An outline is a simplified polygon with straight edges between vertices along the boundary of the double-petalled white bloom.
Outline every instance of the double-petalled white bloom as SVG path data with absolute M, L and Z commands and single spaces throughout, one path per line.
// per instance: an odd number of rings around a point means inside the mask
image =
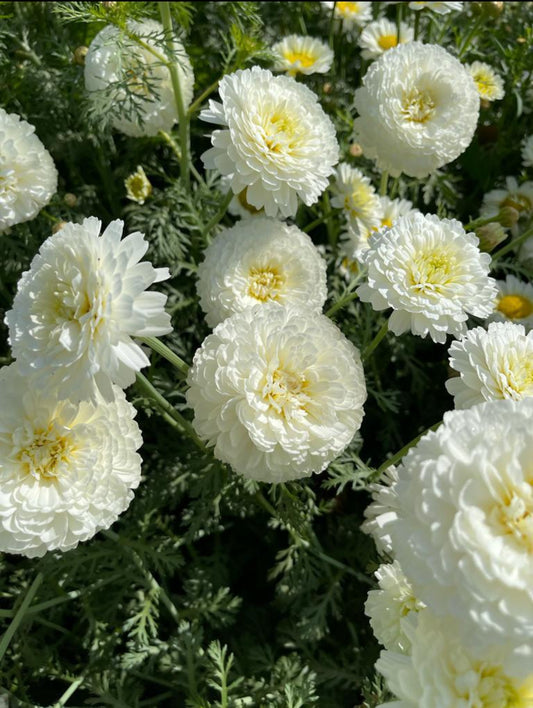
M 151 49 L 141 46 L 112 24 L 99 32 L 90 44 L 85 60 L 84 77 L 88 93 L 113 91 L 113 97 L 120 114 L 113 119 L 113 128 L 131 137 L 154 136 L 160 131 L 170 131 L 179 118 L 169 68 L 165 65 L 168 60 L 162 49 L 164 33 L 162 25 L 152 19 L 144 19 L 140 22 L 130 20 L 127 24 L 127 30 L 140 38 Z M 185 109 L 190 104 L 193 93 L 194 76 L 190 61 L 181 42 L 173 37 L 173 47 L 176 54 L 176 61 L 182 99 Z M 120 83 L 128 86 L 127 91 Z
M 466 408 L 485 401 L 509 398 L 515 400 L 533 396 L 533 332 L 526 333 L 523 326 L 509 322 L 491 322 L 487 329 L 480 327 L 469 330 L 464 338 L 453 343 L 449 350 L 451 368 L 461 374 L 446 381 L 447 391 L 453 395 L 456 408 Z
M 326 263 L 308 236 L 295 226 L 290 226 L 278 220 L 260 217 L 253 219 L 247 219 L 220 233 L 206 249 L 204 261 L 199 265 L 197 289 L 200 297 L 200 304 L 205 313 L 208 324 L 213 327 L 231 315 L 258 304 L 274 301 L 284 305 L 291 304 L 307 307 L 316 312 L 320 312 L 327 297 Z
M 414 37 L 414 30 L 405 23 L 401 22 L 399 36 L 397 25 L 393 22 L 385 18 L 370 23 L 365 26 L 358 40 L 358 43 L 362 50 L 361 54 L 364 59 L 375 59 L 390 49 L 407 42 L 413 41 Z
M 328 10 L 334 7 L 334 17 L 341 20 L 343 29 L 349 31 L 356 31 L 372 19 L 372 2 L 365 1 L 361 2 L 333 2 L 328 0 L 324 0 L 320 3 Z
M 504 281 L 496 281 L 498 292 L 497 298 L 495 304 L 495 310 L 488 319 L 490 321 L 511 322 L 518 324 L 523 325 L 527 332 L 533 328 L 533 283 L 522 281 L 512 275 L 508 275 Z
M 126 399 L 122 390 L 115 386 L 109 401 L 98 398 L 94 403 L 58 400 L 54 388 L 42 389 L 33 378 L 22 375 L 17 364 L 0 369 L 0 551 L 38 557 L 50 550 L 70 550 L 102 529 L 108 528 L 129 505 L 141 477 L 141 458 L 136 452 L 142 442 L 140 431 L 134 420 L 136 411 Z
M 473 78 L 459 61 L 440 46 L 409 42 L 388 50 L 371 65 L 363 80 L 363 86 L 355 91 L 355 106 L 359 114 L 354 123 L 357 138 L 366 156 L 375 160 L 379 168 L 397 177 L 402 173 L 415 177 L 422 178 L 457 158 L 470 144 L 477 125 L 480 101 Z
M 194 427 L 199 436 L 214 448 L 214 455 L 244 477 L 267 482 L 281 482 L 304 477 L 323 470 L 350 442 L 361 424 L 366 391 L 363 371 L 358 351 L 328 318 L 309 310 L 271 302 L 248 309 L 225 320 L 206 339 L 195 355 L 189 378 L 188 402 L 194 411 Z
M 112 221 L 100 236 L 101 221 L 91 216 L 80 224 L 69 223 L 46 240 L 19 282 L 12 309 L 6 315 L 13 355 L 19 362 L 23 373 L 36 372 L 41 383 L 55 386 L 59 398 L 78 400 L 95 399 L 98 388 L 105 397 L 113 397 L 111 382 L 127 388 L 135 379 L 135 372 L 150 363 L 142 348 L 132 340 L 132 336 L 158 336 L 171 332 L 170 317 L 164 310 L 166 295 L 145 290 L 151 285 L 169 277 L 168 268 L 155 268 L 148 262 L 139 262 L 149 247 L 142 234 L 136 231 L 122 240 L 123 221 Z
M 436 431 L 426 434 L 404 458 L 386 495 L 377 500 L 382 510 L 385 498 L 395 498 L 390 508 L 371 521 L 371 530 L 391 544 L 396 558 L 412 584 L 416 595 L 436 616 L 456 618 L 458 635 L 466 646 L 476 650 L 506 645 L 510 652 L 505 661 L 506 669 L 518 676 L 528 675 L 533 665 L 533 536 L 533 400 L 529 398 L 521 401 L 505 400 L 487 402 L 465 410 L 457 410 L 445 414 L 443 423 Z
M 493 279 L 489 277 L 490 255 L 479 252 L 477 236 L 465 232 L 460 222 L 416 213 L 398 219 L 392 227 L 376 234 L 369 240 L 369 249 L 361 255 L 368 268 L 368 282 L 360 286 L 357 291 L 362 301 L 371 303 L 375 310 L 394 308 L 389 320 L 389 329 L 398 336 L 410 329 L 412 333 L 424 337 L 428 334 L 436 342 L 443 343 L 449 333 L 457 338 L 466 332 L 466 321 L 471 314 L 485 319 L 493 312 L 496 289 Z
M 257 209 L 264 209 L 265 215 L 289 217 L 296 214 L 299 198 L 308 206 L 316 202 L 328 184 L 328 178 L 333 173 L 339 151 L 334 126 L 319 104 L 316 95 L 305 86 L 286 76 L 275 76 L 269 71 L 256 66 L 223 77 L 218 88 L 222 102 L 210 101 L 209 108 L 199 115 L 204 120 L 224 127 L 212 133 L 212 147 L 201 156 L 206 168 L 218 170 L 222 175 L 229 177 L 232 191 L 236 194 L 244 192 L 247 203 Z
M 333 51 L 322 41 L 313 37 L 297 35 L 290 35 L 274 45 L 271 50 L 274 56 L 274 70 L 283 71 L 293 76 L 299 73 L 307 75 L 318 73 L 325 73 L 330 70 L 334 56 Z
M 360 170 L 352 167 L 346 163 L 341 163 L 336 170 L 335 179 L 331 187 L 333 195 L 331 202 L 332 206 L 343 209 L 349 224 L 356 233 L 365 233 L 380 227 L 383 214 L 383 208 L 378 195 L 369 178 Z
M 504 83 L 501 77 L 490 65 L 483 62 L 476 61 L 466 67 L 473 78 L 480 97 L 486 101 L 493 102 L 491 101 L 502 99 L 504 95 Z
M 0 232 L 8 227 L 34 218 L 56 192 L 58 175 L 52 158 L 35 133 L 35 128 L 15 114 L 9 114 L 0 107 Z

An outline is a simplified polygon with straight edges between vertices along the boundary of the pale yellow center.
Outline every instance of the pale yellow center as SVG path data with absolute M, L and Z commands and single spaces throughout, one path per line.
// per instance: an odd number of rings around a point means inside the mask
M 387 35 L 381 35 L 378 39 L 378 44 L 381 49 L 386 50 L 397 46 L 398 42 L 397 34 L 389 34 Z
M 533 205 L 530 199 L 524 195 L 519 193 L 509 195 L 500 203 L 499 208 L 501 209 L 505 207 L 511 207 L 520 212 L 527 212 L 532 210 Z
M 402 104 L 402 113 L 407 121 L 417 123 L 424 123 L 432 118 L 436 105 L 435 99 L 428 89 L 422 90 L 415 88 L 404 94 Z
M 315 55 L 309 52 L 293 50 L 288 50 L 284 52 L 284 57 L 290 64 L 295 64 L 298 62 L 301 67 L 306 68 L 313 66 L 316 61 Z
M 271 152 L 278 153 L 292 148 L 294 139 L 297 135 L 298 129 L 298 124 L 293 115 L 280 111 L 273 114 L 269 119 L 265 128 L 265 141 L 266 145 Z
M 263 397 L 274 410 L 284 418 L 290 417 L 294 413 L 307 412 L 306 407 L 310 400 L 310 398 L 307 392 L 308 382 L 303 374 L 293 372 L 278 368 L 272 374 L 267 376 L 263 389 Z
M 530 299 L 518 294 L 510 294 L 502 297 L 499 301 L 496 309 L 508 318 L 512 320 L 522 319 L 530 316 L 533 312 L 533 304 Z
M 473 708 L 531 708 L 532 704 L 531 699 L 533 695 L 529 686 L 529 680 L 524 684 L 518 685 L 517 681 L 508 677 L 501 667 L 494 667 L 478 666 L 478 684 L 474 689 L 460 690 L 460 696 Z M 473 679 L 469 678 L 468 683 Z
M 371 204 L 372 192 L 370 188 L 363 183 L 357 183 L 353 185 L 351 194 L 346 195 L 344 202 L 345 209 L 348 210 L 353 218 L 364 218 L 364 216 L 368 214 L 369 206 Z
M 499 508 L 499 519 L 506 535 L 511 535 L 520 545 L 525 546 L 530 553 L 533 553 L 533 499 L 530 493 L 527 499 L 517 493 L 513 493 L 505 499 L 505 503 Z
M 277 300 L 285 280 L 279 269 L 273 266 L 258 268 L 252 268 L 249 273 L 248 295 L 262 302 L 273 300 Z
M 410 283 L 417 292 L 426 293 L 442 293 L 445 287 L 451 283 L 454 279 L 457 262 L 456 255 L 437 248 L 421 254 L 413 260 L 410 270 Z
M 69 460 L 75 452 L 75 446 L 71 436 L 62 428 L 58 428 L 52 421 L 46 429 L 38 429 L 34 431 L 33 438 L 17 453 L 16 457 L 23 467 L 24 472 L 40 480 L 53 481 L 58 477 L 61 471 L 61 466 Z
M 489 99 L 493 97 L 495 92 L 495 85 L 493 76 L 487 72 L 482 70 L 473 74 L 474 81 L 475 81 L 478 92 L 483 98 L 487 98 Z
M 359 11 L 359 3 L 355 2 L 336 2 L 335 8 L 340 14 L 346 16 L 346 15 L 357 14 Z

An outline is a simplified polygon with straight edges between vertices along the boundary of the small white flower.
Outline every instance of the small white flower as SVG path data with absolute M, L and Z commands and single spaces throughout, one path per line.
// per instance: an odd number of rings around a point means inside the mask
M 325 0 L 320 3 L 329 11 L 335 6 L 334 13 L 335 18 L 341 20 L 343 29 L 347 31 L 354 31 L 363 26 L 372 19 L 372 2 L 365 1 L 361 2 L 333 2 Z
M 13 225 L 30 220 L 36 216 L 56 192 L 58 175 L 52 158 L 35 133 L 35 128 L 15 114 L 9 114 L 0 107 L 0 232 Z
M 258 304 L 274 301 L 284 305 L 292 303 L 320 313 L 327 297 L 326 263 L 307 235 L 295 226 L 289 226 L 280 221 L 259 217 L 242 221 L 219 234 L 206 249 L 204 261 L 199 265 L 197 289 L 200 297 L 200 304 L 205 313 L 208 324 L 213 327 L 234 313 Z
M 271 72 L 255 66 L 223 77 L 218 88 L 222 103 L 210 101 L 208 110 L 201 111 L 200 117 L 204 120 L 223 126 L 224 130 L 215 130 L 212 135 L 213 147 L 201 156 L 205 166 L 229 177 L 232 191 L 239 195 L 245 190 L 245 200 L 256 209 L 264 209 L 266 216 L 275 217 L 280 213 L 285 217 L 295 216 L 298 206 L 298 197 L 308 206 L 316 202 L 328 184 L 328 177 L 333 173 L 339 150 L 333 124 L 318 103 L 317 96 L 305 86 L 286 76 L 274 76 Z
M 410 329 L 412 333 L 424 337 L 428 335 L 436 342 L 443 343 L 448 333 L 458 338 L 466 332 L 466 324 L 469 314 L 479 317 L 488 317 L 493 311 L 496 289 L 493 279 L 489 277 L 490 255 L 479 252 L 477 236 L 465 232 L 460 222 L 416 213 L 398 219 L 392 227 L 376 234 L 369 240 L 369 248 L 361 256 L 368 267 L 368 283 L 360 286 L 357 291 L 362 301 L 371 303 L 375 310 L 393 308 L 388 327 L 397 336 Z
M 334 56 L 332 50 L 321 40 L 307 36 L 289 35 L 272 47 L 272 52 L 274 56 L 274 70 L 283 71 L 293 76 L 299 73 L 307 75 L 318 73 L 326 73 L 330 70 Z
M 109 25 L 99 32 L 90 44 L 85 60 L 84 75 L 86 88 L 89 93 L 112 90 L 114 84 L 128 82 L 129 92 L 117 87 L 115 101 L 120 108 L 120 115 L 113 120 L 113 128 L 131 137 L 154 136 L 160 131 L 169 131 L 179 119 L 169 69 L 163 63 L 166 59 L 161 48 L 164 27 L 154 20 L 144 19 L 140 22 L 128 20 L 127 29 L 140 38 L 150 47 L 161 54 L 161 59 L 126 35 L 113 25 Z M 174 37 L 173 44 L 179 59 L 177 63 L 181 94 L 186 109 L 192 100 L 194 79 L 191 63 L 182 44 Z
M 485 100 L 490 102 L 496 100 L 502 99 L 504 95 L 504 85 L 503 80 L 499 74 L 488 64 L 482 62 L 476 61 L 466 67 L 473 78 L 480 97 Z
M 533 332 L 526 334 L 523 326 L 509 322 L 494 322 L 489 324 L 488 329 L 478 327 L 468 331 L 467 335 L 460 341 L 453 343 L 449 349 L 450 359 L 450 367 L 459 373 L 460 377 L 453 377 L 446 382 L 447 391 L 454 396 L 455 408 L 466 408 L 485 401 L 508 398 L 519 400 L 533 395 Z
M 310 310 L 269 302 L 237 313 L 218 325 L 196 353 L 189 376 L 188 404 L 194 409 L 194 427 L 199 436 L 214 448 L 214 455 L 244 477 L 267 482 L 281 482 L 304 477 L 323 470 L 350 442 L 361 424 L 366 391 L 363 371 L 358 351 L 329 319 Z
M 129 505 L 141 477 L 141 458 L 136 452 L 142 442 L 140 431 L 134 419 L 136 412 L 118 387 L 113 387 L 110 400 L 78 403 L 58 400 L 53 388 L 43 390 L 32 378 L 21 374 L 17 364 L 0 369 L 0 551 L 32 557 L 41 556 L 49 550 L 70 550 L 102 529 L 108 528 Z
M 517 675 L 528 675 L 533 665 L 533 493 L 531 462 L 533 458 L 533 399 L 529 398 L 520 401 L 504 400 L 492 401 L 445 414 L 443 424 L 434 432 L 427 433 L 405 456 L 385 497 L 381 495 L 378 502 L 382 509 L 384 499 L 394 498 L 390 508 L 369 523 L 380 538 L 389 538 L 395 556 L 413 586 L 415 595 L 437 616 L 457 619 L 457 634 L 465 646 L 478 650 L 502 646 L 510 648 L 505 666 Z
M 528 135 L 524 140 L 522 144 L 522 163 L 524 167 L 533 167 L 533 135 Z
M 343 209 L 350 225 L 354 232 L 364 234 L 380 227 L 383 216 L 383 208 L 379 197 L 369 178 L 365 176 L 361 170 L 352 167 L 345 163 L 341 163 L 336 170 L 335 179 L 331 187 L 333 195 L 331 205 L 337 208 Z
M 139 345 L 132 341 L 131 336 L 158 336 L 171 332 L 170 317 L 164 311 L 166 295 L 145 290 L 152 284 L 170 277 L 167 268 L 153 268 L 149 262 L 139 262 L 149 246 L 142 233 L 134 232 L 122 240 L 123 221 L 113 221 L 100 236 L 101 222 L 92 216 L 79 224 L 70 223 L 46 240 L 19 282 L 12 309 L 6 315 L 13 355 L 19 362 L 23 373 L 38 372 L 40 380 L 56 387 L 59 398 L 82 400 L 95 398 L 98 388 L 105 397 L 112 396 L 111 382 L 127 388 L 135 379 L 135 372 L 148 365 L 149 360 Z
M 416 10 L 428 9 L 440 15 L 448 14 L 452 11 L 462 11 L 464 3 L 459 1 L 443 2 L 421 1 L 413 1 L 409 3 L 409 9 Z
M 529 217 L 533 212 L 533 181 L 528 181 L 519 185 L 517 179 L 513 177 L 506 177 L 506 188 L 492 190 L 484 195 L 480 211 L 480 215 L 483 219 L 495 216 L 505 207 L 511 207 L 517 211 L 521 217 Z
M 508 322 L 523 325 L 527 332 L 533 328 L 533 284 L 522 281 L 512 275 L 508 275 L 504 281 L 495 281 L 498 288 L 498 293 L 495 305 L 495 310 L 488 319 L 491 321 Z
M 358 40 L 358 43 L 362 50 L 361 54 L 364 59 L 374 59 L 378 57 L 388 50 L 395 47 L 400 44 L 413 41 L 414 37 L 414 30 L 405 23 L 401 21 L 399 37 L 396 24 L 385 18 L 382 18 L 365 26 Z
M 152 193 L 152 186 L 142 166 L 138 166 L 136 171 L 127 177 L 125 181 L 126 193 L 127 198 L 139 204 L 143 205 L 145 201 Z
M 422 178 L 457 158 L 470 144 L 477 125 L 480 99 L 472 77 L 458 60 L 440 46 L 407 42 L 385 52 L 371 65 L 363 80 L 363 86 L 355 91 L 355 106 L 359 114 L 354 123 L 357 140 L 362 146 L 365 155 L 376 160 L 377 166 L 396 177 L 403 173 L 415 177 Z

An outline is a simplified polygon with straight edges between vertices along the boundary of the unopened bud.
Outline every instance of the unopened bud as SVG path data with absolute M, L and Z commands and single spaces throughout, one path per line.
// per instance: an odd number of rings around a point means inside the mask
M 497 246 L 504 241 L 507 237 L 506 231 L 500 223 L 492 222 L 476 229 L 475 232 L 479 239 L 479 247 L 481 251 L 489 253 Z
M 512 204 L 512 200 L 509 198 L 506 200 L 508 205 L 502 208 L 499 213 L 497 217 L 498 222 L 504 227 L 510 228 L 516 224 L 518 220 L 520 215 L 519 211 L 524 207 L 518 203 L 516 203 L 516 209 Z
M 72 193 L 65 193 L 63 200 L 66 205 L 71 208 L 75 207 L 78 203 L 78 199 L 76 195 Z
M 68 222 L 60 221 L 54 225 L 52 229 L 52 233 L 54 234 L 58 232 L 64 227 L 68 224 L 66 223 Z
M 323 92 L 323 93 L 328 94 L 330 93 L 332 88 L 332 84 L 330 82 L 325 82 L 322 88 Z
M 76 48 L 73 55 L 73 62 L 79 65 L 84 65 L 86 56 L 88 52 L 88 47 L 83 45 Z
M 350 146 L 349 151 L 350 155 L 354 157 L 359 157 L 363 155 L 363 150 L 361 145 L 357 143 L 352 143 Z

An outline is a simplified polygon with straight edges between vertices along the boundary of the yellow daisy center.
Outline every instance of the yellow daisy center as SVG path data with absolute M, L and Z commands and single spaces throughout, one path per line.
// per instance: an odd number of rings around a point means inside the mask
M 344 202 L 345 209 L 348 210 L 353 218 L 360 218 L 367 214 L 373 192 L 365 183 L 357 183 L 352 186 L 352 190 L 350 194 L 346 195 Z
M 499 509 L 499 520 L 505 534 L 512 536 L 521 546 L 525 546 L 530 553 L 533 553 L 533 497 L 531 493 L 525 498 L 517 493 L 512 493 L 507 496 L 503 504 Z
M 336 10 L 343 16 L 355 14 L 359 13 L 359 3 L 355 2 L 337 2 L 335 6 Z
M 418 292 L 426 294 L 433 293 L 441 294 L 445 287 L 454 280 L 454 276 L 457 263 L 457 259 L 455 255 L 441 249 L 435 249 L 422 253 L 412 261 L 409 277 L 411 286 Z
M 478 92 L 481 97 L 489 99 L 489 100 L 494 96 L 496 88 L 493 75 L 486 71 L 481 70 L 481 71 L 474 73 L 473 76 Z
M 249 273 L 248 295 L 262 302 L 273 300 L 277 300 L 283 285 L 286 280 L 278 268 L 274 266 L 268 266 L 260 268 L 252 268 Z
M 65 429 L 51 422 L 46 429 L 38 429 L 34 431 L 32 438 L 17 452 L 16 457 L 22 465 L 25 474 L 31 475 L 40 480 L 53 481 L 57 479 L 60 473 L 62 465 L 72 458 L 75 448 L 72 438 Z
M 529 695 L 525 695 L 524 691 L 516 685 L 515 681 L 506 676 L 500 667 L 479 667 L 478 681 L 479 681 L 474 694 L 469 690 L 465 698 L 469 701 L 469 705 L 475 706 L 479 708 L 525 708 L 530 704 L 528 699 L 530 695 L 527 688 L 525 690 Z
M 526 318 L 530 316 L 533 312 L 533 304 L 531 300 L 522 295 L 516 294 L 509 294 L 502 297 L 499 301 L 496 309 L 509 319 L 514 320 Z
M 272 374 L 267 375 L 263 388 L 263 396 L 270 406 L 280 415 L 285 418 L 290 417 L 292 413 L 296 413 L 302 411 L 307 412 L 306 407 L 310 400 L 310 398 L 306 390 L 308 386 L 308 382 L 303 374 L 291 372 L 278 367 Z
M 284 111 L 277 111 L 267 118 L 265 129 L 265 143 L 270 152 L 278 153 L 290 150 L 294 147 L 295 139 L 298 134 L 298 122 L 294 116 Z
M 288 50 L 284 52 L 284 57 L 289 63 L 294 64 L 299 63 L 300 66 L 304 68 L 308 68 L 312 66 L 316 61 L 316 57 L 313 53 L 304 51 Z
M 424 123 L 431 119 L 436 106 L 436 101 L 428 89 L 421 90 L 417 88 L 414 88 L 404 94 L 402 104 L 402 112 L 406 120 L 410 122 L 420 123 Z
M 389 34 L 385 35 L 381 35 L 378 39 L 377 42 L 380 48 L 384 50 L 388 50 L 389 49 L 397 46 L 398 42 L 398 38 L 396 34 Z

